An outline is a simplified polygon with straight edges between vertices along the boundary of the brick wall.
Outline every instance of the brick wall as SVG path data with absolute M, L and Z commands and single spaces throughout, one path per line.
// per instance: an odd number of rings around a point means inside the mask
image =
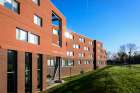
M 7 50 L 3 49 L 0 49 L 0 92 L 3 93 L 7 93 Z

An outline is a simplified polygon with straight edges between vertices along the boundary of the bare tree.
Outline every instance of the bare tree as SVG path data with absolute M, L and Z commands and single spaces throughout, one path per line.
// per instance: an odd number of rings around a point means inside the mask
M 129 56 L 129 64 L 131 64 L 132 63 L 131 58 L 134 54 L 136 50 L 136 44 L 129 43 L 128 45 L 127 43 L 127 48 Z
M 120 52 L 126 53 L 126 46 L 125 45 L 121 45 L 120 48 Z
M 132 56 L 135 52 L 137 47 L 136 48 L 136 44 L 129 43 L 128 45 L 127 43 L 127 47 L 128 51 L 131 53 Z
M 109 50 L 107 53 L 107 60 L 110 60 L 111 58 L 111 52 Z
M 120 49 L 118 53 L 117 52 L 118 58 L 121 64 L 124 64 L 126 60 L 127 56 L 126 49 L 126 45 L 122 45 L 121 44 Z

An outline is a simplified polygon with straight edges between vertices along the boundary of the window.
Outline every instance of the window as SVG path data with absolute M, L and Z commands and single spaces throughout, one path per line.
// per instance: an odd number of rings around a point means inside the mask
M 39 25 L 37 26 L 42 26 L 42 18 L 36 15 L 34 15 L 34 24 Z
M 80 43 L 81 42 L 85 42 L 85 39 L 83 38 L 79 38 Z
M 70 34 L 70 37 L 68 38 L 73 39 L 73 35 Z
M 84 64 L 90 64 L 90 62 L 88 61 L 84 61 Z
M 5 0 L 0 0 L 0 4 L 3 5 L 4 5 Z
M 89 45 L 92 45 L 92 41 L 89 41 Z
M 76 44 L 75 45 L 74 43 L 73 48 L 76 48 Z
M 16 39 L 18 40 L 27 41 L 27 32 L 18 28 L 16 28 Z
M 64 67 L 65 65 L 65 61 L 66 60 L 62 59 L 61 66 Z
M 68 66 L 74 66 L 74 62 L 75 61 L 71 60 L 66 61 L 68 62 Z
M 8 50 L 8 58 L 7 71 L 7 93 L 17 93 L 17 52 L 16 51 Z
M 74 44 L 73 47 L 73 48 L 80 49 L 80 46 L 78 44 Z
M 19 13 L 19 3 L 17 1 L 13 0 L 0 0 L 0 4 L 9 9 L 17 13 Z
M 81 63 L 80 59 L 78 62 L 79 66 Z
M 71 51 L 67 51 L 67 56 L 74 56 L 74 52 Z
M 101 66 L 102 62 L 103 61 L 98 61 L 98 65 L 99 63 Z
M 58 35 L 59 33 L 59 31 L 54 29 L 53 28 L 53 33 L 54 35 Z
M 73 41 L 74 37 L 71 33 L 67 32 L 65 32 L 65 37 L 69 39 L 72 39 Z
M 38 46 L 39 42 L 39 36 L 35 35 L 31 33 L 28 33 L 28 42 L 33 44 L 37 44 Z
M 89 48 L 88 47 L 84 47 L 84 48 L 85 51 L 89 51 Z
M 68 60 L 64 61 L 63 59 L 62 63 L 62 67 L 73 66 L 74 66 L 74 61 L 72 60 Z
M 90 54 L 89 57 L 92 58 L 93 58 L 93 54 Z
M 37 35 L 35 35 L 30 32 L 28 32 L 18 28 L 16 28 L 16 39 L 19 40 L 28 42 L 34 44 L 39 45 L 40 43 L 40 37 Z
M 32 93 L 32 53 L 30 53 L 26 52 L 25 55 L 25 93 Z
M 32 0 L 35 4 L 40 5 L 40 0 Z
M 48 62 L 48 66 L 55 66 L 56 60 L 54 59 L 49 59 Z
M 83 58 L 84 57 L 84 53 L 79 53 L 79 57 Z
M 38 54 L 37 63 L 37 74 L 38 72 L 37 77 L 38 83 L 37 87 L 40 92 L 42 89 L 43 75 L 43 59 L 41 54 Z

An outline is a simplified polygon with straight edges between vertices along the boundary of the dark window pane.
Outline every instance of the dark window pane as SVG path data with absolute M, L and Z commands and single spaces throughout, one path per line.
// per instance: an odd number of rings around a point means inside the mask
M 31 53 L 27 53 L 26 51 L 25 56 L 25 93 L 32 93 L 32 54 Z
M 7 71 L 7 93 L 17 93 L 17 53 L 18 52 L 14 51 L 9 50 L 8 53 L 8 58 Z
M 14 78 L 15 80 L 13 72 L 12 74 L 8 74 L 8 93 L 15 93 L 14 90 L 15 92 L 14 88 L 15 90 L 14 86 L 15 88 L 14 84 L 15 82 Z
M 43 76 L 42 70 L 42 66 L 43 64 L 42 59 L 42 55 L 40 54 L 38 55 L 37 66 L 37 71 L 38 75 L 37 80 L 38 80 L 38 84 L 37 88 L 41 91 L 42 89 L 42 81 L 43 83 L 42 79 L 43 81 L 42 77 L 43 79 L 42 74 Z

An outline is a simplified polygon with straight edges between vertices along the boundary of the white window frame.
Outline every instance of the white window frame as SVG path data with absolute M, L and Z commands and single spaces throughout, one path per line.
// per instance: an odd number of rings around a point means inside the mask
M 84 64 L 90 64 L 90 62 L 88 61 L 84 61 Z
M 49 59 L 47 63 L 49 67 L 50 66 L 52 67 L 55 66 L 55 61 L 56 63 L 55 59 Z
M 55 29 L 53 29 L 53 33 L 52 31 L 53 35 L 58 35 L 59 33 L 59 31 Z
M 40 0 L 32 0 L 35 4 L 40 5 Z
M 33 44 L 37 44 L 38 46 L 39 42 L 39 36 L 36 35 L 29 32 L 28 35 L 28 42 Z
M 39 16 L 34 14 L 33 19 L 34 17 L 34 24 L 35 24 L 41 27 L 42 25 L 42 18 Z
M 17 1 L 13 0 L 0 0 L 0 4 L 9 9 L 17 13 L 18 13 L 18 8 L 19 6 Z M 10 8 L 6 6 L 5 5 L 6 2 L 10 3 L 12 7 Z M 16 10 L 15 11 L 15 9 L 16 9 Z
M 4 5 L 5 0 L 0 0 L 0 4 L 3 5 Z
M 84 53 L 79 53 L 79 57 L 83 57 L 82 58 L 84 57 Z
M 16 39 L 19 40 L 27 42 L 28 41 L 27 37 L 28 39 L 27 35 L 28 37 L 28 32 L 18 28 L 16 28 Z
M 81 63 L 80 59 L 78 62 L 79 66 Z
M 84 43 L 85 39 L 83 38 L 79 38 L 79 41 L 83 43 Z
M 74 56 L 74 52 L 72 51 L 67 51 L 67 56 Z
M 39 36 L 34 34 L 30 32 L 28 32 L 19 28 L 16 28 L 16 39 L 19 40 L 23 41 L 34 44 L 39 45 L 40 43 L 40 37 Z
M 91 40 L 90 42 L 89 40 L 89 45 L 93 45 Z

